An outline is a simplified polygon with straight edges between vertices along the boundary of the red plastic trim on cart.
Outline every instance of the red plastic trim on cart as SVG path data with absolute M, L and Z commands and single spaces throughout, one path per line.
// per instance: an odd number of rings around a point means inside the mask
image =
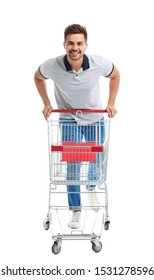
M 79 143 L 73 142 L 63 142 L 63 145 L 52 145 L 51 147 L 51 151 L 54 152 L 62 152 L 62 156 L 61 161 L 72 162 L 81 162 L 85 161 L 92 162 L 96 162 L 96 154 L 97 152 L 101 153 L 105 150 L 103 145 L 101 146 L 96 146 L 96 143 L 94 142 L 86 142 L 78 144 Z
M 54 109 L 53 108 L 52 113 L 108 113 L 107 110 L 99 109 Z

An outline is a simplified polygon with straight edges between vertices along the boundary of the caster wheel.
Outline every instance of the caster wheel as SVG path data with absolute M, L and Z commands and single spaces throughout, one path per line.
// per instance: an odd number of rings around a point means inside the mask
M 61 246 L 58 246 L 58 242 L 54 242 L 53 246 L 52 247 L 52 253 L 54 254 L 58 254 L 60 252 L 61 248 Z
M 45 230 L 48 230 L 50 226 L 50 223 L 47 219 L 45 222 L 44 220 L 43 226 Z
M 110 221 L 106 221 L 104 225 L 104 229 L 106 230 L 110 229 L 109 228 Z
M 92 243 L 92 250 L 97 253 L 101 251 L 102 247 L 102 243 L 100 241 L 98 245 L 97 245 L 94 243 Z

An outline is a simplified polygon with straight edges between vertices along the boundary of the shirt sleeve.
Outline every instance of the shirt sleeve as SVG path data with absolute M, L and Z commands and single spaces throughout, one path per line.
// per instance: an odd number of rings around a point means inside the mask
M 54 67 L 54 59 L 50 59 L 44 62 L 44 63 L 39 66 L 39 70 L 40 74 L 44 77 L 43 78 L 47 79 L 52 78 L 52 74 Z
M 106 77 L 110 76 L 114 69 L 114 64 L 107 58 L 99 56 L 101 57 L 99 57 L 101 70 L 103 76 Z
M 114 69 L 114 64 L 112 62 L 112 67 L 110 71 L 109 70 L 109 74 L 103 76 L 106 77 L 110 76 Z

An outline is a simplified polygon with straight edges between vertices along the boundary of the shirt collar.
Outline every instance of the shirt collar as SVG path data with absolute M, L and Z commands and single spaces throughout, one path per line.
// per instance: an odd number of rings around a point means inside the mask
M 83 64 L 82 65 L 83 71 L 89 69 L 90 68 L 89 64 L 89 60 L 87 56 L 84 54 L 83 57 Z M 72 67 L 69 63 L 67 59 L 67 55 L 65 55 L 63 60 L 67 71 L 71 71 L 72 69 Z

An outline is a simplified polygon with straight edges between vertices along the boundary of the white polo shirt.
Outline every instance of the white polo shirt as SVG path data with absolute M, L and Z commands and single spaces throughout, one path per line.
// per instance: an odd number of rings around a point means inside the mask
M 112 62 L 106 58 L 96 55 L 83 55 L 83 64 L 81 69 L 77 72 L 73 71 L 70 64 L 68 63 L 66 55 L 59 56 L 55 58 L 51 58 L 40 65 L 39 69 L 42 76 L 47 79 L 52 79 L 54 83 L 54 92 L 57 105 L 59 109 L 102 109 L 100 94 L 100 76 L 108 77 L 112 73 L 114 66 Z M 76 120 L 80 124 L 84 125 L 93 123 L 99 120 L 101 114 L 95 113 L 72 114 L 60 114 L 61 118 L 72 118 Z

